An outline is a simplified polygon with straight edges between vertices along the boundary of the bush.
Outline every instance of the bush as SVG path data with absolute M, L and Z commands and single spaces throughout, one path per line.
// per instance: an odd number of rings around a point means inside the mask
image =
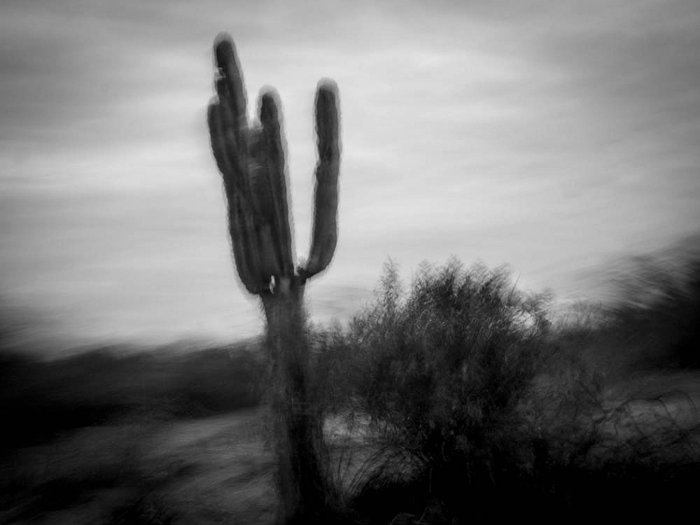
M 543 517 L 565 512 L 594 513 L 589 501 L 605 501 L 608 507 L 624 513 L 638 496 L 659 495 L 658 507 L 683 500 L 688 479 L 697 474 L 697 426 L 682 424 L 671 415 L 675 401 L 610 391 L 615 384 L 602 382 L 608 358 L 591 359 L 589 345 L 610 347 L 610 341 L 649 324 L 648 309 L 614 313 L 601 307 L 581 309 L 576 317 L 554 324 L 548 318 L 549 296 L 516 292 L 506 269 L 489 270 L 479 265 L 466 269 L 454 259 L 442 267 L 422 266 L 407 292 L 403 287 L 395 264 L 388 262 L 374 301 L 344 328 L 338 326 L 316 333 L 315 399 L 327 413 L 344 416 L 352 431 L 353 422 L 369 423 L 359 455 L 364 463 L 350 472 L 350 506 L 369 523 L 386 523 L 399 516 L 407 522 L 453 523 L 491 521 L 516 509 L 520 516 Z M 691 285 L 663 303 L 670 320 L 688 319 L 697 314 Z M 687 331 L 684 340 L 694 341 L 693 331 Z
M 369 419 L 384 446 L 377 470 L 381 477 L 398 468 L 401 476 L 421 476 L 429 472 L 433 487 L 443 492 L 450 486 L 473 486 L 497 483 L 500 475 L 511 469 L 527 469 L 531 459 L 524 413 L 519 409 L 546 357 L 549 323 L 545 315 L 546 297 L 523 294 L 515 290 L 505 269 L 489 270 L 478 264 L 466 271 L 456 259 L 439 268 L 422 265 L 408 293 L 403 292 L 396 265 L 387 263 L 375 303 L 354 318 L 345 332 L 337 327 L 319 337 L 321 352 L 318 366 L 325 378 L 325 399 L 331 409 L 349 408 Z

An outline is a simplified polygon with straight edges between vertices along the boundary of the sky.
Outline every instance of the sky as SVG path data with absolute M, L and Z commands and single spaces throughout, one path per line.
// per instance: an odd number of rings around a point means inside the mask
M 342 148 L 338 247 L 331 267 L 307 285 L 309 314 L 314 322 L 344 321 L 370 300 L 384 264 L 391 256 L 408 281 L 423 260 L 440 265 L 453 255 L 466 264 L 509 265 L 520 288 L 537 292 L 549 289 L 560 302 L 598 298 L 605 267 L 622 256 L 653 252 L 697 233 L 700 222 L 700 4 L 696 0 L 482 1 L 206 1 L 3 1 L 0 5 L 0 299 L 2 308 L 32 314 L 46 329 L 31 332 L 56 344 L 92 344 L 117 341 L 156 344 L 189 339 L 223 342 L 259 334 L 264 326 L 257 299 L 243 291 L 232 262 L 222 184 L 209 148 L 205 109 L 213 94 L 212 42 L 219 32 L 230 32 L 238 48 L 252 117 L 260 88 L 273 85 L 282 102 L 297 256 L 307 255 L 310 236 L 315 155 L 312 99 L 319 78 L 333 78 L 339 86 Z

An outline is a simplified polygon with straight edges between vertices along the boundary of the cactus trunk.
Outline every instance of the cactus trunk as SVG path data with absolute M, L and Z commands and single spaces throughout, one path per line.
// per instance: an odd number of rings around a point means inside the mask
M 280 496 L 279 518 L 282 523 L 306 523 L 327 507 L 326 499 L 328 492 L 323 466 L 325 453 L 322 435 L 322 420 L 309 399 L 308 370 L 309 359 L 306 320 L 303 304 L 303 285 L 292 284 L 287 291 L 274 295 L 262 296 L 267 323 L 267 346 L 272 366 L 271 409 L 272 409 L 275 455 L 277 466 L 277 485 Z

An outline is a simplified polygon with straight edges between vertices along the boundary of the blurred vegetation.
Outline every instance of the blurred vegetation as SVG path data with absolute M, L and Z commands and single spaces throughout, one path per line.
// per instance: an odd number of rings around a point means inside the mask
M 606 310 L 608 322 L 604 333 L 629 352 L 636 368 L 700 368 L 700 257 L 674 264 L 661 258 L 641 257 L 631 260 L 628 272 L 617 277 L 618 300 Z
M 375 449 L 352 474 L 348 504 L 370 523 L 388 523 L 399 516 L 407 523 L 447 523 L 488 520 L 511 515 L 513 511 L 533 517 L 553 517 L 562 511 L 594 516 L 591 499 L 623 515 L 632 511 L 638 498 L 654 498 L 655 507 L 689 505 L 692 479 L 700 473 L 698 414 L 690 390 L 682 402 L 693 410 L 692 423 L 683 425 L 672 413 L 679 388 L 667 385 L 652 394 L 613 389 L 643 369 L 649 374 L 697 367 L 697 325 L 700 265 L 690 262 L 678 280 L 661 280 L 662 270 L 651 274 L 633 269 L 627 276 L 627 285 L 612 306 L 578 304 L 574 315 L 552 320 L 549 296 L 518 292 L 505 269 L 490 270 L 478 264 L 467 270 L 455 259 L 442 267 L 422 266 L 406 291 L 394 263 L 387 263 L 374 303 L 352 319 L 348 326 L 316 330 L 316 398 L 329 414 L 341 415 L 351 430 L 367 425 Z M 650 274 L 659 288 L 645 302 L 631 300 L 630 290 L 648 290 Z M 625 355 L 623 360 L 609 357 L 616 351 Z
M 157 351 L 127 352 L 119 346 L 96 349 L 60 359 L 40 360 L 27 354 L 0 352 L 0 414 L 4 430 L 0 435 L 0 451 L 9 452 L 15 447 L 36 444 L 50 440 L 62 432 L 81 427 L 100 425 L 126 418 L 170 419 L 181 417 L 201 417 L 258 405 L 262 391 L 257 380 L 264 368 L 255 342 L 247 342 L 228 347 L 212 348 L 190 352 L 172 351 L 166 347 Z

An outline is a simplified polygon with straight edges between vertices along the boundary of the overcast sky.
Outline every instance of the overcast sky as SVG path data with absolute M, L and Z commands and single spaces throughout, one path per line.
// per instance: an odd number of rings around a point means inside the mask
M 163 342 L 187 337 L 223 341 L 260 333 L 262 322 L 256 299 L 245 295 L 232 266 L 221 182 L 210 152 L 205 119 L 206 105 L 213 94 L 211 44 L 217 33 L 227 30 L 237 43 L 252 111 L 261 86 L 275 86 L 283 105 L 298 255 L 308 252 L 315 157 L 312 112 L 315 85 L 322 76 L 336 79 L 340 92 L 342 144 L 339 244 L 331 268 L 307 287 L 314 320 L 343 319 L 369 299 L 388 255 L 398 262 L 407 280 L 423 259 L 440 264 L 453 254 L 468 265 L 478 259 L 491 266 L 509 263 L 521 288 L 538 291 L 550 287 L 561 301 L 598 293 L 591 276 L 616 257 L 655 250 L 697 232 L 700 221 L 700 3 L 696 1 L 561 1 L 317 1 L 24 1 L 4 0 L 0 5 L 0 292 L 6 304 L 37 310 L 52 323 L 53 334 L 80 342 L 109 341 Z

